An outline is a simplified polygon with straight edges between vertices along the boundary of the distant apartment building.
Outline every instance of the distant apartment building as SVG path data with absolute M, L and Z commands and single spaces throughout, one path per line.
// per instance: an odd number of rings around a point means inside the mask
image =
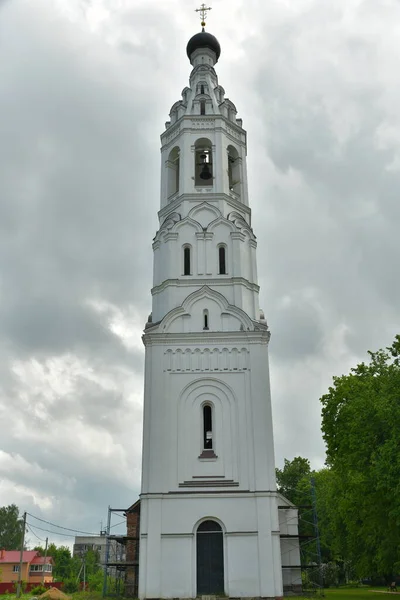
M 126 561 L 126 551 L 125 546 L 119 543 L 114 539 L 109 539 L 108 560 L 106 556 L 107 548 L 107 536 L 103 532 L 98 536 L 76 536 L 73 548 L 73 556 L 83 558 L 88 550 L 98 551 L 100 564 L 103 569 L 107 561 L 109 565 L 109 574 L 112 575 L 116 570 L 117 565 Z

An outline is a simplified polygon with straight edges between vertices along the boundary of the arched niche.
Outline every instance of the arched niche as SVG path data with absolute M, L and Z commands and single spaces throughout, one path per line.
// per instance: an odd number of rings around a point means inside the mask
M 212 186 L 213 184 L 213 167 L 212 144 L 210 140 L 206 138 L 199 138 L 195 143 L 195 186 L 199 187 Z
M 228 172 L 229 186 L 229 190 L 235 193 L 240 196 L 241 183 L 240 174 L 240 159 L 239 154 L 237 150 L 234 146 L 230 145 L 227 147 L 228 161 Z
M 180 150 L 178 146 L 176 146 L 170 151 L 167 161 L 167 197 L 169 198 L 179 192 L 179 188 L 180 162 Z

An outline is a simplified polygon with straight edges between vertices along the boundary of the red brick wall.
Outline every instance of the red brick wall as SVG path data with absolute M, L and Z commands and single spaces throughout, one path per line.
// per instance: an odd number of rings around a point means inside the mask
M 16 582 L 12 583 L 0 582 L 0 595 L 8 593 L 14 593 L 16 588 Z M 61 589 L 63 584 L 62 582 L 47 582 L 44 584 L 46 588 L 55 587 L 58 589 Z M 37 586 L 40 582 L 36 583 L 30 583 L 26 585 L 25 591 L 29 592 L 32 588 Z
M 126 553 L 126 559 L 127 563 L 137 563 L 132 566 L 127 566 L 125 584 L 125 596 L 137 598 L 138 596 L 138 585 L 139 563 L 139 548 L 140 526 L 140 501 L 133 505 L 131 510 L 126 512 L 127 518 L 127 535 L 129 539 L 127 540 Z

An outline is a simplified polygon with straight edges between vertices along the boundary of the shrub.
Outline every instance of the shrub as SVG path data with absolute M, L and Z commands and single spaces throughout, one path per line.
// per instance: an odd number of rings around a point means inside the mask
M 64 592 L 69 594 L 74 593 L 78 591 L 78 584 L 75 579 L 65 579 L 62 587 Z
M 44 591 L 45 593 L 47 588 L 43 585 L 41 584 L 36 585 L 38 586 L 33 587 L 30 591 L 30 593 L 34 596 L 38 596 L 44 593 Z

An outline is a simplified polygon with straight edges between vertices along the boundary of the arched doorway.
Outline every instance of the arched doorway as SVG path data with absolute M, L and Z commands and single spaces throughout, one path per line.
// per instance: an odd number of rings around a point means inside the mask
M 223 546 L 223 534 L 221 526 L 216 522 L 212 520 L 208 520 L 201 523 L 198 527 L 196 537 L 197 559 L 197 595 L 203 595 L 224 593 L 224 569 Z

